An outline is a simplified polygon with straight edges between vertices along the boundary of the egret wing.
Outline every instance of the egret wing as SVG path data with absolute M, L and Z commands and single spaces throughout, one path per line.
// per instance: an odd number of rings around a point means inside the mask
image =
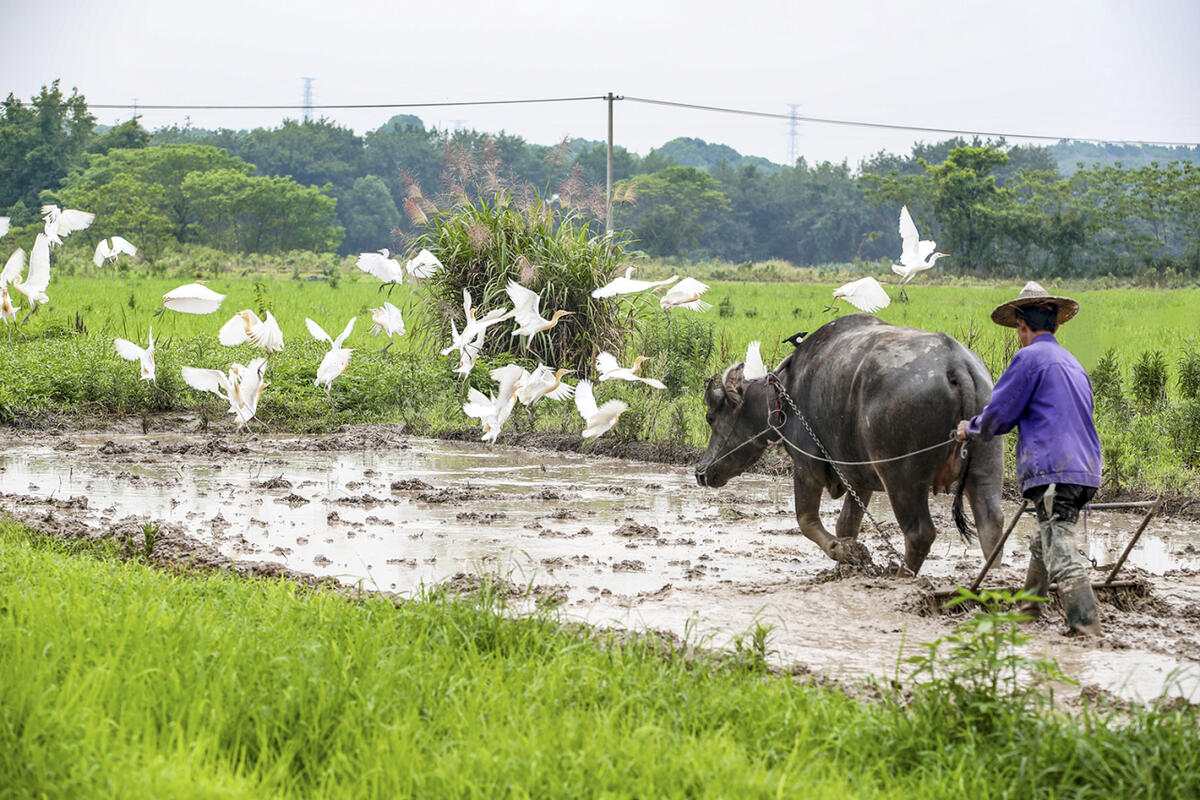
M 210 392 L 228 400 L 233 393 L 232 387 L 226 374 L 219 370 L 188 367 L 182 367 L 181 372 L 182 378 L 186 384 L 197 391 Z
M 27 295 L 31 292 L 36 295 L 44 292 L 48 285 L 50 277 L 50 266 L 49 239 L 42 233 L 38 233 L 29 257 L 29 272 L 23 285 L 27 290 Z
M 9 230 L 10 226 L 10 217 L 0 217 L 0 237 L 6 235 Z
M 378 278 L 385 283 L 401 282 L 402 274 L 400 266 L 396 261 L 377 252 L 361 253 L 355 265 L 361 270 Z
M 0 286 L 5 286 L 19 279 L 25 266 L 25 251 L 19 248 L 11 254 L 0 274 Z
M 139 346 L 132 342 L 122 338 L 114 338 L 114 346 L 119 356 L 124 359 L 130 361 L 137 361 L 141 359 L 145 351 Z
M 758 341 L 751 341 L 748 346 L 743 371 L 743 377 L 747 380 L 755 380 L 767 377 L 767 371 L 763 362 L 760 349 L 762 344 Z
M 605 375 L 619 369 L 619 364 L 616 357 L 606 351 L 602 351 L 597 357 L 596 363 L 598 372 L 602 375 Z
M 844 296 L 847 301 L 861 310 L 872 313 L 886 307 L 890 304 L 890 298 L 877 280 L 871 277 L 867 277 L 846 286 L 848 290 Z
M 575 392 L 575 403 L 578 411 L 585 421 L 589 421 L 596 415 L 598 411 L 594 395 L 593 386 L 592 382 L 586 379 L 578 381 Z
M 443 267 L 442 263 L 427 249 L 422 249 L 417 256 L 406 263 L 405 268 L 411 275 L 417 278 L 427 278 Z
M 199 283 L 191 283 L 176 288 L 163 296 L 163 306 L 176 312 L 202 315 L 212 313 L 218 310 L 225 297 L 218 293 Z
M 522 286 L 518 283 L 510 280 L 506 287 L 506 292 L 513 303 L 512 317 L 522 326 L 539 318 L 540 297 L 537 293 Z
M 94 265 L 98 268 L 102 267 L 105 259 L 110 255 L 110 251 L 107 240 L 102 239 L 98 243 L 94 252 L 93 261 Z
M 56 229 L 59 236 L 66 236 L 73 232 L 85 229 L 91 225 L 95 217 L 94 213 L 71 209 L 65 209 L 59 214 Z
M 137 247 L 122 237 L 114 235 L 111 239 L 111 247 L 112 251 L 117 252 L 124 253 L 130 256 L 136 256 L 137 252 Z
M 225 346 L 235 346 L 243 343 L 250 339 L 250 327 L 259 325 L 260 321 L 252 310 L 247 309 L 237 313 L 220 328 L 218 335 L 218 341 Z
M 324 341 L 332 345 L 334 340 L 325 332 L 321 326 L 311 319 L 306 317 L 305 322 L 307 329 L 314 338 L 320 341 Z
M 342 344 L 351 334 L 355 324 L 357 317 L 352 317 L 338 337 L 332 341 L 334 349 L 341 348 Z

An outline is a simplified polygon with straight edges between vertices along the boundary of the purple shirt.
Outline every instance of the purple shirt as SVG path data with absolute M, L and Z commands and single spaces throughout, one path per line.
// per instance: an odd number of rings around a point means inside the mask
M 990 401 L 980 414 L 969 420 L 967 434 L 969 439 L 986 440 L 1019 427 L 1016 453 L 1018 478 L 1022 493 L 1033 487 L 1054 483 L 1069 483 L 1099 488 L 1101 480 L 1101 450 L 1093 419 L 1093 393 L 1088 375 L 1076 358 L 1061 346 L 1052 334 L 1043 333 L 1016 353 L 1007 369 L 995 385 Z

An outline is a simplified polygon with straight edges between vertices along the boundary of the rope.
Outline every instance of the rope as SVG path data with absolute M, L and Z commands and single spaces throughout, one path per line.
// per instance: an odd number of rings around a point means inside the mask
M 952 437 L 933 445 L 906 453 L 898 456 L 880 459 L 856 461 L 836 460 L 807 452 L 787 439 L 786 435 L 778 427 L 773 426 L 769 428 L 779 434 L 783 442 L 796 451 L 812 459 L 836 465 L 859 466 L 893 462 L 936 449 L 957 441 L 957 437 Z

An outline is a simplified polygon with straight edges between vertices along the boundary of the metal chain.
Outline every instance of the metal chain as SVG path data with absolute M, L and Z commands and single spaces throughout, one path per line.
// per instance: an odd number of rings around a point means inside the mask
M 777 394 L 783 398 L 831 465 L 842 484 L 870 521 L 892 556 L 904 567 L 903 560 L 887 535 L 842 471 L 837 461 L 833 460 L 831 455 L 817 436 L 805 417 L 800 411 L 792 398 L 786 391 L 773 372 L 769 381 L 774 385 Z M 776 429 L 785 443 L 795 448 L 782 432 Z

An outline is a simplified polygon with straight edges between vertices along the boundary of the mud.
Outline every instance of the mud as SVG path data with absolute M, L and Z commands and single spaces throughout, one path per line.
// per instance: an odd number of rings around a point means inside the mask
M 258 436 L 244 438 L 137 432 L 15 432 L 0 462 L 0 509 L 35 527 L 66 538 L 107 539 L 162 566 L 218 569 L 411 596 L 435 586 L 469 590 L 484 575 L 498 575 L 511 596 L 560 603 L 568 619 L 618 629 L 663 631 L 697 645 L 724 647 L 759 623 L 772 626 L 771 662 L 832 679 L 895 675 L 900 660 L 953 629 L 955 617 L 932 611 L 931 589 L 969 582 L 982 564 L 978 548 L 955 535 L 946 497 L 935 499 L 935 521 L 943 532 L 918 580 L 892 577 L 902 538 L 883 497 L 871 504 L 883 534 L 865 528 L 860 539 L 868 563 L 858 569 L 835 565 L 794 528 L 790 481 L 764 474 L 746 475 L 719 491 L 696 487 L 690 469 L 553 449 L 535 450 L 408 438 L 399 425 L 356 427 L 328 437 Z M 1152 522 L 1121 577 L 1147 577 L 1150 592 L 1102 595 L 1106 636 L 1091 644 L 1067 637 L 1057 608 L 1029 627 L 1031 656 L 1049 652 L 1088 693 L 1104 692 L 1143 701 L 1164 693 L 1200 698 L 1200 524 L 1167 515 Z M 1086 547 L 1098 577 L 1116 560 L 1140 518 L 1137 514 L 1097 512 L 1087 518 Z M 1020 585 L 1032 519 L 1025 519 L 987 585 Z M 821 509 L 831 529 L 841 503 L 827 500 Z M 157 523 L 160 533 L 148 549 L 142 526 Z

